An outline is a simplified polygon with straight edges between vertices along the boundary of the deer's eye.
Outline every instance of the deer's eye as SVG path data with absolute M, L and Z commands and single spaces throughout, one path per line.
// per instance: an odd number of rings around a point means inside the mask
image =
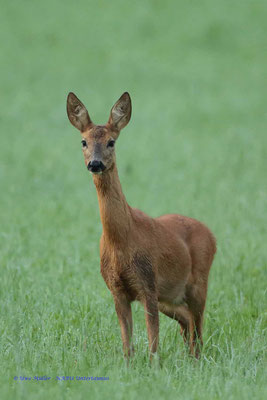
M 107 145 L 107 147 L 114 147 L 115 143 L 115 140 L 110 140 Z
M 82 147 L 87 147 L 87 144 L 85 140 L 82 140 L 81 143 L 82 143 Z

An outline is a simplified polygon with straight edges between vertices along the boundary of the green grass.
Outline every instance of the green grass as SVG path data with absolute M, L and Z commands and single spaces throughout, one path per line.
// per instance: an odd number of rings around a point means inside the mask
M 0 261 L 1 265 L 0 298 L 1 319 L 0 324 L 0 399 L 92 398 L 145 399 L 262 399 L 267 397 L 266 350 L 267 308 L 266 304 L 267 236 L 266 226 L 267 120 L 266 69 L 267 3 L 258 1 L 147 1 L 137 2 L 115 1 L 14 1 L 1 4 L 0 27 L 1 42 L 0 109 L 1 136 L 0 157 Z M 87 106 L 93 121 L 105 124 L 112 105 L 125 90 L 131 93 L 133 104 L 132 121 L 122 133 L 117 146 L 118 167 L 124 192 L 130 205 L 140 208 L 152 216 L 174 212 L 194 217 L 206 223 L 217 237 L 218 251 L 211 271 L 204 332 L 205 344 L 201 360 L 196 362 L 187 355 L 176 323 L 164 316 L 160 316 L 160 366 L 150 367 L 147 358 L 147 341 L 142 306 L 133 304 L 135 356 L 128 368 L 123 361 L 119 328 L 111 296 L 100 274 L 98 245 L 101 229 L 96 193 L 92 180 L 84 166 L 79 134 L 69 123 L 65 111 L 66 96 L 70 90 L 75 92 Z M 109 376 L 109 382 L 56 382 L 55 376 Z M 14 382 L 13 376 L 49 375 L 54 379 L 48 382 Z

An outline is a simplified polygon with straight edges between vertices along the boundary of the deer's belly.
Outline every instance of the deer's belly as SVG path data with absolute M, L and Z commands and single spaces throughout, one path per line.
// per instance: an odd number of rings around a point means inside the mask
M 173 282 L 167 281 L 159 278 L 158 281 L 158 301 L 162 303 L 177 305 L 184 303 L 185 297 L 185 289 L 186 283 L 185 281 Z

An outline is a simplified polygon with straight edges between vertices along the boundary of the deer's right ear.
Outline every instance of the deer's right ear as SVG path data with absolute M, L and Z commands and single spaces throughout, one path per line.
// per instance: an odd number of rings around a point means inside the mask
M 67 100 L 67 111 L 68 117 L 72 125 L 82 132 L 85 131 L 92 122 L 89 116 L 88 112 L 86 108 L 83 104 L 76 96 L 74 93 L 70 92 L 68 95 Z

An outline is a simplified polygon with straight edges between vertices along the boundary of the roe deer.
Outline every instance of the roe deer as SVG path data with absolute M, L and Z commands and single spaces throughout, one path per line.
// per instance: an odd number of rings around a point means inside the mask
M 127 125 L 131 116 L 131 99 L 126 91 L 115 104 L 111 110 L 108 122 L 104 125 L 96 125 L 91 121 L 87 109 L 73 93 L 69 93 L 67 100 L 67 111 L 70 122 L 81 132 L 83 153 L 86 167 L 92 174 L 97 193 L 103 230 L 100 242 L 101 273 L 113 297 L 120 326 L 125 357 L 130 356 L 133 351 L 131 340 L 133 327 L 131 309 L 131 302 L 138 299 L 144 306 L 150 353 L 150 359 L 157 350 L 159 333 L 159 311 L 179 322 L 184 340 L 189 346 L 190 353 L 198 357 L 202 341 L 202 324 L 207 293 L 208 275 L 216 250 L 216 244 L 214 236 L 206 226 L 197 220 L 176 214 L 163 215 L 157 218 L 151 218 L 141 211 L 130 207 L 127 202 L 123 193 L 117 171 L 115 155 L 115 143 L 119 136 L 121 129 Z

